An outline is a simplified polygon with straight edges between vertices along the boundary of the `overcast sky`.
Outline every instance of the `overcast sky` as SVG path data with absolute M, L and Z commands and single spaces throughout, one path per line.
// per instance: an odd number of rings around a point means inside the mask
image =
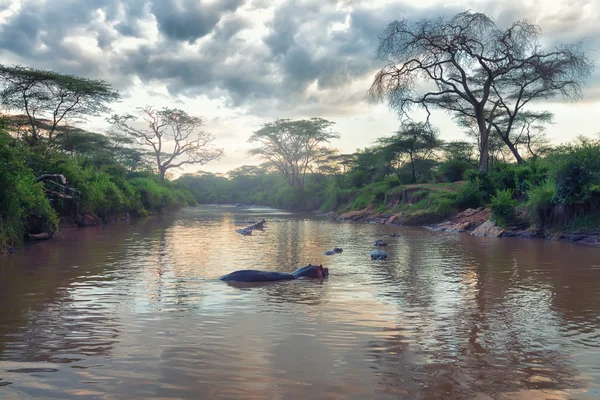
M 600 0 L 456 1 L 449 0 L 389 1 L 362 0 L 64 0 L 0 0 L 0 63 L 15 63 L 109 81 L 123 95 L 122 101 L 113 107 L 115 112 L 124 113 L 145 105 L 178 107 L 205 120 L 206 130 L 215 133 L 217 145 L 225 148 L 227 156 L 200 169 L 221 173 L 243 164 L 258 163 L 246 156 L 247 138 L 265 122 L 278 118 L 300 118 L 318 116 L 332 120 L 341 137 L 333 146 L 347 153 L 368 146 L 378 137 L 391 134 L 398 125 L 397 117 L 384 106 L 366 103 L 365 94 L 382 63 L 374 58 L 379 36 L 390 21 L 405 17 L 409 19 L 453 14 L 469 9 L 492 15 L 500 26 L 525 18 L 541 26 L 545 43 L 552 44 L 583 40 L 593 59 L 600 60 Z M 555 113 L 555 124 L 546 131 L 554 142 L 564 142 L 579 134 L 592 135 L 599 131 L 597 114 L 600 110 L 600 74 L 598 68 L 584 91 L 584 98 L 575 104 L 559 100 L 537 105 Z M 436 111 L 431 121 L 441 129 L 443 139 L 458 139 L 464 136 L 444 111 Z M 100 132 L 108 128 L 101 118 L 90 122 L 86 128 Z

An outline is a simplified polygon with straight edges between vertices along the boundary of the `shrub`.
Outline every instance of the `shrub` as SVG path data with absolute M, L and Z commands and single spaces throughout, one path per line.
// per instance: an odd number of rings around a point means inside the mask
M 580 138 L 575 144 L 558 148 L 553 155 L 553 161 L 549 176 L 554 181 L 555 187 L 555 191 L 552 200 L 554 203 L 571 204 L 584 204 L 591 194 L 593 185 L 600 183 L 600 141 L 594 141 L 584 138 Z
M 0 254 L 10 248 L 21 244 L 30 224 L 35 220 L 36 227 L 50 232 L 57 228 L 58 218 L 52 209 L 49 201 L 45 196 L 41 182 L 36 184 L 34 173 L 25 164 L 25 154 L 15 141 L 0 126 Z
M 554 183 L 550 181 L 546 181 L 540 185 L 531 188 L 528 192 L 528 199 L 526 204 L 529 216 L 530 222 L 533 226 L 539 229 L 543 228 L 551 223 L 552 207 L 553 207 L 552 198 L 554 197 L 555 189 Z
M 443 180 L 447 182 L 455 182 L 464 179 L 464 173 L 468 170 L 473 170 L 474 168 L 471 164 L 465 161 L 459 160 L 449 160 L 439 165 L 438 169 L 438 173 L 442 176 Z
M 489 200 L 490 195 L 495 192 L 495 187 L 494 183 L 491 178 L 489 173 L 483 173 L 475 169 L 471 170 L 467 170 L 464 175 L 465 180 L 474 186 L 471 190 L 478 192 L 481 202 Z
M 499 164 L 491 175 L 490 173 L 491 186 L 497 190 L 501 190 L 510 189 L 514 191 L 514 197 L 521 199 L 526 199 L 529 188 L 540 184 L 547 176 L 547 169 L 540 163 L 536 162 L 532 162 L 525 165 L 511 164 Z
M 469 208 L 475 208 L 480 207 L 483 203 L 483 196 L 481 192 L 476 184 L 472 182 L 467 182 L 466 184 L 462 185 L 459 189 L 456 194 L 456 207 L 462 210 Z
M 506 189 L 497 191 L 496 195 L 491 197 L 492 220 L 501 226 L 505 226 L 515 221 L 516 219 L 516 215 L 514 209 L 516 202 L 513 198 L 513 190 L 509 189 Z

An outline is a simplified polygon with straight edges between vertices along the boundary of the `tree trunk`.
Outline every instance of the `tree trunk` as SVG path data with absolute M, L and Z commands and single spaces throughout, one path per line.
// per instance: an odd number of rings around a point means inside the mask
M 478 118 L 478 126 L 480 133 L 480 147 L 479 145 L 480 154 L 478 170 L 482 173 L 487 173 L 488 171 L 489 142 L 489 131 L 485 125 L 485 120 L 482 118 Z
M 502 137 L 502 138 L 505 143 L 509 149 L 510 149 L 518 164 L 519 165 L 525 164 L 523 159 L 520 155 L 517 149 L 512 142 L 511 142 L 503 136 Z

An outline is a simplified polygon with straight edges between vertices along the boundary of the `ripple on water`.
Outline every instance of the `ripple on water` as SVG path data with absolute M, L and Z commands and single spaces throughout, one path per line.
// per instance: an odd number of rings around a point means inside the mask
M 211 398 L 296 399 L 316 398 L 363 399 L 431 398 L 536 397 L 576 398 L 600 387 L 598 345 L 600 321 L 597 250 L 563 243 L 485 238 L 371 224 L 342 223 L 314 217 L 256 209 L 206 207 L 99 229 L 65 231 L 63 238 L 0 260 L 0 387 L 10 398 L 65 397 Z M 254 285 L 229 285 L 216 278 L 237 269 L 254 268 L 287 272 L 309 263 L 322 263 L 330 268 L 330 278 L 324 281 L 304 280 Z M 254 221 L 267 218 L 266 228 L 247 237 L 236 234 L 234 221 Z M 388 241 L 389 260 L 372 262 L 368 255 L 376 238 Z M 345 251 L 327 258 L 322 252 L 337 245 Z M 391 232 L 401 232 L 400 238 L 388 238 Z

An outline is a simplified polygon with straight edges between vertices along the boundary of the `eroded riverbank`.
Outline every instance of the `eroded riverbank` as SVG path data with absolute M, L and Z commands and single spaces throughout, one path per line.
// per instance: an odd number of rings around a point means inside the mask
M 442 231 L 458 233 L 465 232 L 475 236 L 498 237 L 516 237 L 529 239 L 536 238 L 557 241 L 564 241 L 600 247 L 600 229 L 596 232 L 550 232 L 532 229 L 525 224 L 503 228 L 490 221 L 491 209 L 484 207 L 480 207 L 476 209 L 469 209 L 453 215 L 440 222 L 435 221 L 436 217 L 431 217 L 435 220 L 428 224 L 412 223 L 403 219 L 402 213 L 376 212 L 372 208 L 341 213 L 332 212 L 327 214 L 329 218 L 342 221 L 352 221 L 401 226 L 423 226 L 428 229 L 436 231 Z

